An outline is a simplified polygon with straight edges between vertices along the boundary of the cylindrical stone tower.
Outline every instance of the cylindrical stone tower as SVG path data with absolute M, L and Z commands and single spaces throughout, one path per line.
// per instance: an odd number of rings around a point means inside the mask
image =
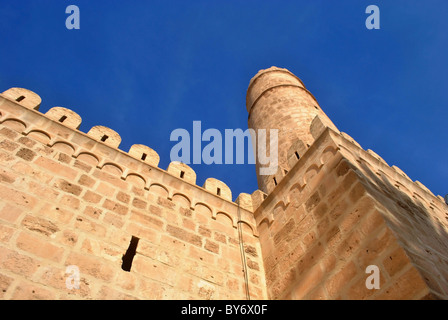
M 318 115 L 323 124 L 337 131 L 336 127 L 328 117 L 322 110 L 314 97 L 305 87 L 302 81 L 288 70 L 275 67 L 259 71 L 251 80 L 248 88 L 246 100 L 246 105 L 249 115 L 248 122 L 249 128 L 254 129 L 256 133 L 260 129 L 278 129 L 278 163 L 281 168 L 285 169 L 289 169 L 288 162 L 288 154 L 292 146 L 303 143 L 304 148 L 311 146 L 314 141 L 314 139 L 310 131 L 311 122 Z M 267 193 L 267 181 L 272 178 L 269 176 L 260 175 L 259 164 L 258 159 L 256 163 L 259 189 Z M 267 154 L 269 154 L 269 135 L 268 140 L 265 146 L 257 144 L 257 148 L 267 148 Z M 297 157 L 303 156 L 296 153 Z

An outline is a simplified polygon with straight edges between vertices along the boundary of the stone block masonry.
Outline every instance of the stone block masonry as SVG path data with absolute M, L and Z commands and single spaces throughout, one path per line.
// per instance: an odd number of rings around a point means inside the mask
M 195 185 L 196 175 L 192 169 L 185 165 L 173 163 L 166 171 L 157 167 L 159 160 L 157 153 L 148 147 L 136 145 L 127 154 L 117 148 L 121 139 L 117 133 L 105 127 L 98 127 L 85 134 L 77 130 L 80 124 L 80 117 L 72 111 L 61 107 L 53 108 L 43 115 L 26 98 L 37 96 L 24 89 L 15 89 L 0 96 L 0 230 L 0 289 L 2 299 L 243 299 L 247 296 L 237 225 L 238 204 L 232 202 L 230 189 L 217 179 L 208 179 L 205 188 Z M 261 253 L 252 212 L 240 207 L 244 246 L 246 250 L 250 297 L 256 299 L 267 299 Z M 68 290 L 66 267 L 76 265 L 80 272 L 79 289 Z M 123 261 L 133 239 L 138 239 L 128 271 L 123 270 Z M 222 190 L 222 196 L 216 195 L 216 185 Z M 25 96 L 24 100 L 16 101 L 15 95 Z
M 255 129 L 279 129 L 279 169 L 273 176 L 258 176 L 259 189 L 251 194 L 242 193 L 233 201 L 231 189 L 223 182 L 209 177 L 203 186 L 196 185 L 196 173 L 186 164 L 172 162 L 166 170 L 158 167 L 161 157 L 152 149 L 143 145 L 133 145 L 127 153 L 119 149 L 121 138 L 117 131 L 98 125 L 85 133 L 78 130 L 82 120 L 76 112 L 62 107 L 54 107 L 44 114 L 39 112 L 41 98 L 29 90 L 18 88 L 9 89 L 0 95 L 0 299 L 151 299 L 218 299 L 222 300 L 243 299 L 448 299 L 448 206 L 418 181 L 413 181 L 396 166 L 390 166 L 375 152 L 363 149 L 353 138 L 337 129 L 299 78 L 285 69 L 273 67 L 259 72 L 249 83 L 246 105 L 249 113 L 249 127 Z M 368 266 L 376 266 L 379 271 L 379 288 L 369 289 L 366 284 Z M 79 279 L 74 275 L 67 270 L 79 270 Z M 67 279 L 77 282 L 75 287 L 67 285 Z
M 273 299 L 448 299 L 448 208 L 440 196 L 436 197 L 418 181 L 413 182 L 396 166 L 391 167 L 379 156 L 371 150 L 365 150 L 347 134 L 339 131 L 327 116 L 300 79 L 285 69 L 273 67 L 258 72 L 249 85 L 246 102 L 249 115 L 249 127 L 256 129 L 279 129 L 279 171 L 271 176 L 258 176 L 259 188 L 267 194 L 254 211 L 266 274 L 268 297 Z M 366 285 L 368 266 L 375 266 L 379 272 L 379 289 L 369 289 Z

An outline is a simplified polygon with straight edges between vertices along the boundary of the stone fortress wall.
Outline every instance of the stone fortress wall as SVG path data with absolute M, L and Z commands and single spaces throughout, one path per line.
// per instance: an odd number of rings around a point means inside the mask
M 250 129 L 279 129 L 279 169 L 273 176 L 257 176 L 260 189 L 251 194 L 241 193 L 234 202 L 231 190 L 224 182 L 211 178 L 202 186 L 196 185 L 196 173 L 187 165 L 173 161 L 166 170 L 158 167 L 160 156 L 148 146 L 135 144 L 127 153 L 119 149 L 121 138 L 117 132 L 104 126 L 95 126 L 86 133 L 80 131 L 81 117 L 68 108 L 54 107 L 44 114 L 39 112 L 41 98 L 29 90 L 18 88 L 9 89 L 0 95 L 0 299 L 359 299 L 448 299 L 448 207 L 441 196 L 436 196 L 418 181 L 413 181 L 396 166 L 390 166 L 373 151 L 364 149 L 347 134 L 337 129 L 299 78 L 285 69 L 273 67 L 259 72 L 249 83 L 247 98 Z M 372 265 L 379 267 L 381 288 L 371 290 L 366 287 L 366 268 Z M 80 289 L 68 290 L 66 283 L 68 266 L 78 266 L 80 273 Z
M 34 92 L 14 87 L 0 96 L 1 169 L 0 182 L 1 207 L 0 278 L 2 299 L 26 299 L 31 298 L 68 299 L 246 299 L 246 282 L 252 299 L 266 299 L 263 266 L 250 194 L 241 194 L 233 203 L 231 191 L 225 183 L 213 178 L 207 179 L 203 187 L 196 186 L 196 174 L 188 165 L 172 162 L 166 170 L 158 168 L 159 158 L 156 152 L 147 146 L 133 145 L 128 153 L 118 149 L 121 139 L 118 133 L 104 126 L 96 126 L 86 133 L 79 131 L 81 117 L 69 109 L 56 107 L 43 114 L 38 111 L 41 100 Z M 66 290 L 66 267 L 72 265 L 78 266 L 81 274 L 80 290 Z M 130 272 L 122 270 L 123 260 L 133 238 L 138 238 L 138 243 Z M 246 259 L 247 281 L 243 273 L 242 257 Z

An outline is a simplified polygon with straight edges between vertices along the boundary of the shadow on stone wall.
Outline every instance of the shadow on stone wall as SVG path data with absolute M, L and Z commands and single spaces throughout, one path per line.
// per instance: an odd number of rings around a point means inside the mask
M 446 299 L 448 295 L 448 240 L 447 223 L 441 219 L 448 219 L 448 212 L 442 203 L 436 198 L 431 203 L 426 200 L 430 195 L 418 195 L 399 182 L 388 176 L 382 171 L 375 172 L 365 163 L 358 161 L 358 165 L 361 170 L 355 168 L 355 172 L 359 175 L 367 191 L 375 197 L 385 209 L 387 213 L 382 212 L 386 222 L 404 249 L 411 261 L 417 269 L 428 286 L 436 294 L 432 298 Z

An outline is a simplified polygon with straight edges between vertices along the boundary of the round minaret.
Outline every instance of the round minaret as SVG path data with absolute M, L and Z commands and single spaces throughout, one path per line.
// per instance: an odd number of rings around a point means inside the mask
M 247 91 L 246 104 L 247 110 L 249 114 L 248 122 L 249 128 L 256 130 L 265 129 L 269 132 L 270 129 L 278 129 L 278 163 L 281 169 L 289 169 L 288 162 L 288 153 L 293 145 L 302 145 L 301 150 L 305 149 L 312 145 L 314 139 L 310 131 L 310 127 L 313 120 L 317 115 L 321 119 L 322 123 L 338 132 L 337 128 L 322 110 L 314 97 L 306 88 L 302 81 L 288 70 L 275 67 L 259 71 L 251 80 Z M 257 160 L 256 164 L 259 189 L 268 193 L 268 181 L 273 177 L 265 175 L 260 175 L 259 164 Z M 269 136 L 265 146 L 260 145 L 256 148 L 267 148 L 267 155 L 269 155 Z M 303 155 L 295 152 L 293 153 L 298 157 Z

